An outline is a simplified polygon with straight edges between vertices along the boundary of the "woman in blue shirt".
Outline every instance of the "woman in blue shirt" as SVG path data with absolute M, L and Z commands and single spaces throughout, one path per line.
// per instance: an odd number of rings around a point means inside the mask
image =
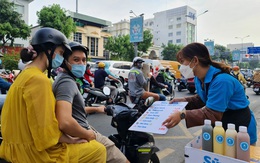
M 210 119 L 214 125 L 216 121 L 222 121 L 224 129 L 227 129 L 227 124 L 232 123 L 236 125 L 236 130 L 238 131 L 239 126 L 247 126 L 250 137 L 250 143 L 253 144 L 257 141 L 256 122 L 253 112 L 249 108 L 249 103 L 242 85 L 237 79 L 230 75 L 230 69 L 227 65 L 211 60 L 208 50 L 202 43 L 191 43 L 178 52 L 177 57 L 178 61 L 182 64 L 180 70 L 182 74 L 185 78 L 190 78 L 195 76 L 195 83 L 197 94 L 191 97 L 175 98 L 170 102 L 188 102 L 188 104 L 185 111 L 179 112 L 177 111 L 168 117 L 163 123 L 166 127 L 171 128 L 175 126 L 183 119 L 185 119 L 187 128 L 202 125 L 203 125 L 205 119 Z

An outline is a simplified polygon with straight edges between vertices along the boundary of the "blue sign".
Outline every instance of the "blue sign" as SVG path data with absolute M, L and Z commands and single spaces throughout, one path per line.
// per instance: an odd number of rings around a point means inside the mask
M 233 51 L 232 52 L 232 59 L 233 61 L 237 61 L 240 60 L 240 54 L 241 54 L 240 50 L 235 50 Z
M 212 57 L 214 54 L 214 41 L 207 41 L 205 42 L 204 43 L 204 44 L 207 48 L 209 52 L 209 53 Z
M 130 41 L 131 43 L 138 42 L 142 42 L 143 40 L 143 18 L 144 17 L 141 16 L 137 17 L 130 19 Z
M 260 47 L 248 47 L 247 50 L 248 50 L 248 54 L 260 54 Z

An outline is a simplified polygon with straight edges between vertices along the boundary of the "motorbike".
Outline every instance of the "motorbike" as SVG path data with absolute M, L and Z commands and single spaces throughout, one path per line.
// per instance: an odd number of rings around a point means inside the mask
M 183 78 L 177 78 L 175 84 L 176 82 L 176 86 L 179 92 L 183 91 L 181 90 L 183 89 L 187 89 L 187 84 L 186 86 L 187 82 L 187 79 Z
M 188 80 L 187 78 L 187 82 L 186 86 L 190 93 L 195 93 L 196 89 L 195 87 L 194 78 L 189 78 Z
M 253 85 L 252 79 L 249 77 L 246 78 L 247 83 L 246 84 L 248 88 L 252 86 L 250 85 Z
M 114 142 L 117 147 L 121 150 L 130 162 L 139 163 L 146 163 L 150 162 L 155 163 L 160 163 L 159 159 L 156 153 L 160 150 L 155 145 L 155 141 L 152 134 L 144 132 L 130 131 L 128 129 L 145 111 L 145 110 L 150 107 L 145 104 L 150 103 L 141 99 L 136 105 L 132 108 L 123 103 L 116 105 L 108 105 L 105 110 L 108 116 L 112 116 L 111 125 L 112 126 L 117 129 L 117 134 L 113 134 L 108 137 L 110 140 Z
M 84 88 L 84 92 L 83 97 L 85 100 L 85 105 L 87 106 L 102 105 L 100 104 L 106 105 L 112 103 L 114 103 L 111 101 L 114 101 L 115 104 L 120 103 L 126 103 L 127 101 L 127 95 L 125 90 L 123 87 L 123 83 L 122 85 L 121 81 L 117 82 L 110 80 L 106 80 L 106 85 L 111 85 L 116 87 L 118 91 L 118 93 L 115 100 L 112 100 L 111 100 L 110 96 L 105 94 L 104 92 L 104 88 L 103 90 L 96 88 L 88 87 L 90 88 Z M 106 88 L 110 89 L 107 87 L 106 87 Z
M 254 82 L 253 86 L 253 90 L 258 96 L 260 93 L 260 82 Z

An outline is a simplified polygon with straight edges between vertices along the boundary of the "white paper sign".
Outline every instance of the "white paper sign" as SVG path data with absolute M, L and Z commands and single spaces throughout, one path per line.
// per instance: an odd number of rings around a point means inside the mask
M 147 132 L 159 134 L 166 134 L 166 133 L 168 130 L 168 128 L 164 126 L 162 126 L 163 121 L 164 121 L 176 110 L 182 111 L 187 104 L 189 102 L 176 102 L 171 104 L 170 105 L 168 101 L 155 101 L 152 106 L 147 109 L 142 115 L 129 129 L 129 130 L 134 131 Z

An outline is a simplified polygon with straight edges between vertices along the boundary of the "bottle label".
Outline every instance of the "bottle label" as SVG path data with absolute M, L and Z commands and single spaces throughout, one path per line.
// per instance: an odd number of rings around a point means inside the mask
M 234 146 L 235 141 L 234 138 L 230 137 L 227 137 L 226 142 L 228 146 Z
M 224 139 L 222 135 L 217 135 L 216 137 L 216 141 L 220 144 L 224 143 L 223 142 L 223 138 Z
M 207 141 L 210 140 L 211 137 L 209 133 L 208 132 L 204 132 L 203 135 L 203 139 Z
M 246 151 L 249 149 L 249 144 L 246 142 L 241 142 L 240 145 L 241 150 Z

